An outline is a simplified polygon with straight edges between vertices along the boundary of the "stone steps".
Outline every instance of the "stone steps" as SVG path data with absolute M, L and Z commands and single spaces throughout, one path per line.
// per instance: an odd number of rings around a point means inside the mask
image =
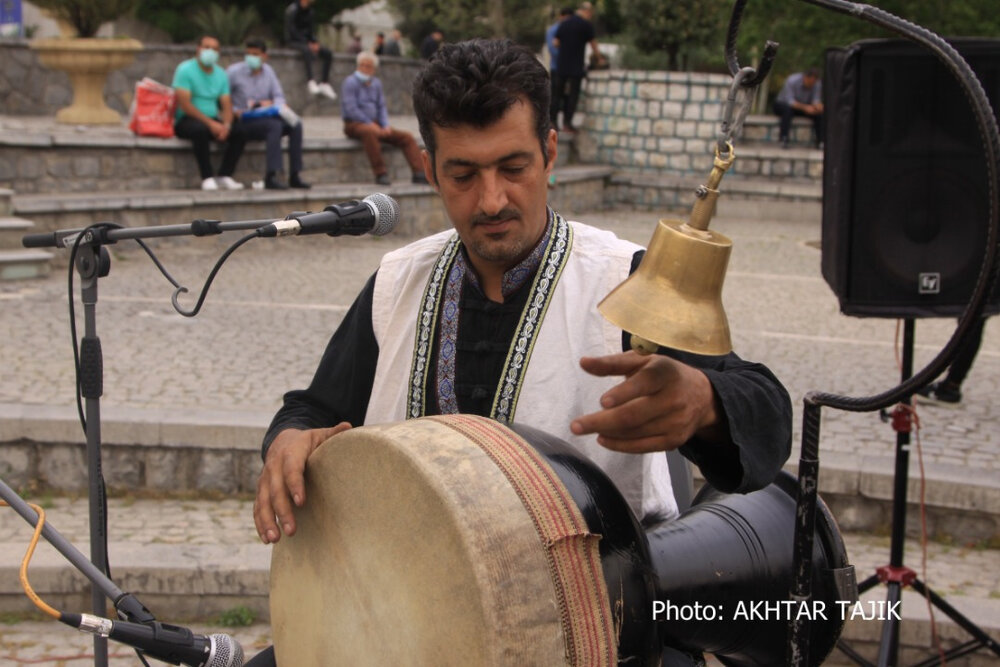
M 395 234 L 416 237 L 439 231 L 448 223 L 439 198 L 430 186 L 410 184 L 408 178 L 390 186 L 375 186 L 367 182 L 342 183 L 334 185 L 317 185 L 308 190 L 245 190 L 235 191 L 159 190 L 29 194 L 18 194 L 12 199 L 15 214 L 32 218 L 36 233 L 85 227 L 101 220 L 132 227 L 188 223 L 199 218 L 232 221 L 282 218 L 291 211 L 318 211 L 331 204 L 370 195 L 377 188 L 399 201 L 401 216 Z M 603 208 L 605 183 L 612 173 L 610 168 L 598 166 L 570 166 L 556 169 L 557 186 L 550 191 L 550 202 L 557 210 L 582 211 Z
M 50 269 L 50 261 L 53 257 L 52 253 L 22 247 L 21 238 L 26 234 L 31 232 L 34 226 L 31 221 L 10 215 L 12 204 L 11 199 L 13 191 L 0 188 L 0 281 L 27 279 L 47 276 Z

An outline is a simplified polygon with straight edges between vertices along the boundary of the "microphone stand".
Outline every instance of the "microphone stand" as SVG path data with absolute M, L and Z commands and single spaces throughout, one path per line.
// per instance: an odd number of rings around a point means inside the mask
M 97 330 L 96 313 L 99 279 L 110 273 L 110 254 L 105 246 L 121 240 L 189 235 L 198 236 L 218 235 L 225 231 L 255 229 L 275 221 L 271 219 L 228 222 L 198 219 L 189 224 L 128 228 L 103 227 L 61 230 L 55 232 L 25 235 L 22 240 L 24 247 L 75 247 L 77 251 L 75 266 L 81 280 L 81 298 L 84 308 L 84 334 L 80 349 L 80 392 L 85 402 L 85 427 L 88 470 L 90 544 L 90 563 L 105 580 L 108 569 L 106 500 L 102 470 L 100 398 L 103 394 L 103 354 Z M 94 636 L 95 667 L 108 667 L 108 638 Z M 105 592 L 95 583 L 91 587 L 92 611 L 99 617 L 106 616 Z M 95 571 L 88 567 L 85 572 L 93 583 Z M 71 561 L 82 569 L 75 556 Z M 33 510 L 25 505 L 26 509 L 33 515 Z

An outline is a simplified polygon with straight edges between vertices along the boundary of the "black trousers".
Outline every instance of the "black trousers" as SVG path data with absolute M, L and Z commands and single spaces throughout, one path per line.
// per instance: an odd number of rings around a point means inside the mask
M 304 60 L 307 80 L 324 82 L 328 82 L 332 61 L 332 52 L 326 47 L 320 46 L 317 54 L 313 54 L 309 47 L 308 43 L 300 42 L 294 42 L 287 45 L 289 48 L 293 48 L 301 52 Z M 321 64 L 321 78 L 317 80 L 314 76 L 313 66 L 318 57 Z
M 808 117 L 812 119 L 815 141 L 818 144 L 824 141 L 823 118 L 822 114 L 810 116 L 799 110 L 795 109 L 790 105 L 776 100 L 773 105 L 774 113 L 780 118 L 779 125 L 779 135 L 782 140 L 789 138 L 793 116 L 800 116 Z
M 281 149 L 281 140 L 284 135 L 289 137 L 288 149 L 289 169 L 289 175 L 295 175 L 301 172 L 302 166 L 303 127 L 301 122 L 291 126 L 278 117 L 265 117 L 241 120 L 237 123 L 241 128 L 246 141 L 262 140 L 266 142 L 266 173 L 279 172 L 282 168 Z
M 552 72 L 552 96 L 550 110 L 550 115 L 553 125 L 556 126 L 557 116 L 560 109 L 563 113 L 563 128 L 573 128 L 573 119 L 580 95 L 582 84 L 582 76 L 567 76 Z
M 214 138 L 208 126 L 197 119 L 188 115 L 184 115 L 174 123 L 175 136 L 191 141 L 202 180 L 215 176 L 210 157 L 210 146 Z M 238 122 L 232 126 L 226 142 L 224 156 L 218 172 L 218 176 L 231 176 L 234 172 L 238 161 L 243 151 L 246 139 Z

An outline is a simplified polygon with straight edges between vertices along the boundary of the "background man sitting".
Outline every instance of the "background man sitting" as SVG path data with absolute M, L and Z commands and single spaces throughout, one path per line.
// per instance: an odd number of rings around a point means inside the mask
M 285 10 L 285 45 L 298 50 L 302 53 L 305 65 L 308 90 L 311 95 L 322 95 L 332 100 L 336 99 L 336 93 L 328 82 L 332 60 L 332 52 L 317 41 L 314 31 L 314 19 L 311 0 L 294 0 Z M 314 75 L 313 64 L 317 57 L 322 64 L 321 77 L 318 82 Z
M 223 69 L 217 65 L 220 45 L 217 38 L 205 34 L 199 41 L 196 57 L 184 61 L 178 65 L 175 71 L 172 85 L 175 90 L 177 105 L 174 128 L 176 136 L 191 140 L 202 180 L 201 189 L 206 190 L 217 190 L 221 188 L 231 190 L 243 189 L 243 185 L 231 178 L 244 147 L 245 140 L 241 128 L 233 125 L 233 117 L 228 76 Z M 218 177 L 214 177 L 210 156 L 210 144 L 212 140 L 224 142 L 226 146 Z
M 267 45 L 262 39 L 247 40 L 244 60 L 230 66 L 227 70 L 231 91 L 231 98 L 235 116 L 247 140 L 264 140 L 266 144 L 266 170 L 264 184 L 267 189 L 308 188 L 311 185 L 301 180 L 303 131 L 301 120 L 287 107 L 282 87 L 273 69 L 267 62 Z M 284 184 L 277 175 L 281 170 L 281 137 L 289 136 L 289 184 Z
M 420 150 L 412 134 L 390 126 L 381 82 L 375 75 L 378 62 L 378 57 L 369 52 L 361 52 L 356 59 L 358 69 L 344 80 L 341 90 L 341 110 L 344 123 L 344 133 L 347 137 L 361 140 L 375 176 L 375 184 L 387 185 L 391 183 L 381 147 L 383 141 L 402 149 L 412 172 L 412 182 L 426 184 L 428 179 L 424 175 Z

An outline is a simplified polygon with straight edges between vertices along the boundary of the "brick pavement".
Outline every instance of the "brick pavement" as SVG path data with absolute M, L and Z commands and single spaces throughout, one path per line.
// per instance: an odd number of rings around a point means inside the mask
M 253 242 L 237 253 L 221 272 L 200 316 L 190 320 L 173 313 L 169 303 L 171 289 L 140 252 L 123 245 L 113 248 L 112 274 L 101 282 L 98 329 L 104 343 L 106 407 L 178 411 L 195 416 L 207 410 L 257 415 L 265 422 L 286 389 L 307 383 L 324 343 L 382 253 L 406 240 L 388 238 L 286 239 Z M 818 224 L 770 222 L 725 218 L 712 224 L 735 243 L 724 296 L 738 352 L 768 364 L 789 388 L 798 415 L 802 396 L 811 389 L 858 395 L 877 393 L 893 386 L 899 377 L 894 354 L 895 324 L 892 320 L 847 318 L 839 314 L 835 299 L 819 275 Z M 6 371 L 0 376 L 0 403 L 72 407 L 72 362 L 67 321 L 65 274 L 59 273 L 40 281 L 0 284 L 0 354 Z M 995 320 L 990 320 L 978 360 L 964 388 L 966 398 L 959 407 L 921 406 L 921 446 L 927 476 L 948 493 L 959 494 L 976 487 L 993 503 L 998 483 L 997 384 L 1000 377 L 1000 341 Z M 891 480 L 894 433 L 874 415 L 825 411 L 821 444 L 821 462 L 827 471 L 838 466 L 880 473 L 882 481 Z M 982 580 L 981 572 L 1000 572 L 997 550 L 936 546 L 932 549 L 930 585 L 955 595 L 995 606 L 998 581 Z M 207 507 L 185 506 L 181 520 L 163 504 L 172 533 L 148 518 L 138 522 L 135 544 L 206 539 L 224 545 L 230 530 L 238 542 L 253 540 L 246 508 L 227 500 L 229 515 L 221 532 Z M 55 664 L 87 664 L 87 660 L 59 662 L 54 658 L 87 648 L 66 638 L 67 629 L 21 623 L 0 629 L 0 659 L 17 657 Z M 169 269 L 196 293 L 217 255 L 233 236 L 224 239 L 172 240 L 154 243 Z M 650 214 L 617 209 L 576 215 L 641 243 L 647 242 L 655 221 Z M 947 339 L 955 323 L 950 320 L 924 320 L 917 322 L 917 368 L 928 361 Z M 884 540 L 849 541 L 852 558 L 862 575 L 887 559 Z M 125 542 L 128 523 L 114 518 L 111 527 L 113 564 L 117 538 Z M 248 646 L 263 640 L 267 628 L 256 624 L 238 638 Z M 0 524 L 1 544 L 9 545 L 9 520 Z M 130 521 L 149 514 L 129 508 Z M 907 563 L 918 564 L 916 552 L 910 548 Z M 917 456 L 912 456 L 912 475 L 917 475 Z M 799 417 L 793 442 L 797 448 Z M 148 527 L 157 537 L 141 534 Z

